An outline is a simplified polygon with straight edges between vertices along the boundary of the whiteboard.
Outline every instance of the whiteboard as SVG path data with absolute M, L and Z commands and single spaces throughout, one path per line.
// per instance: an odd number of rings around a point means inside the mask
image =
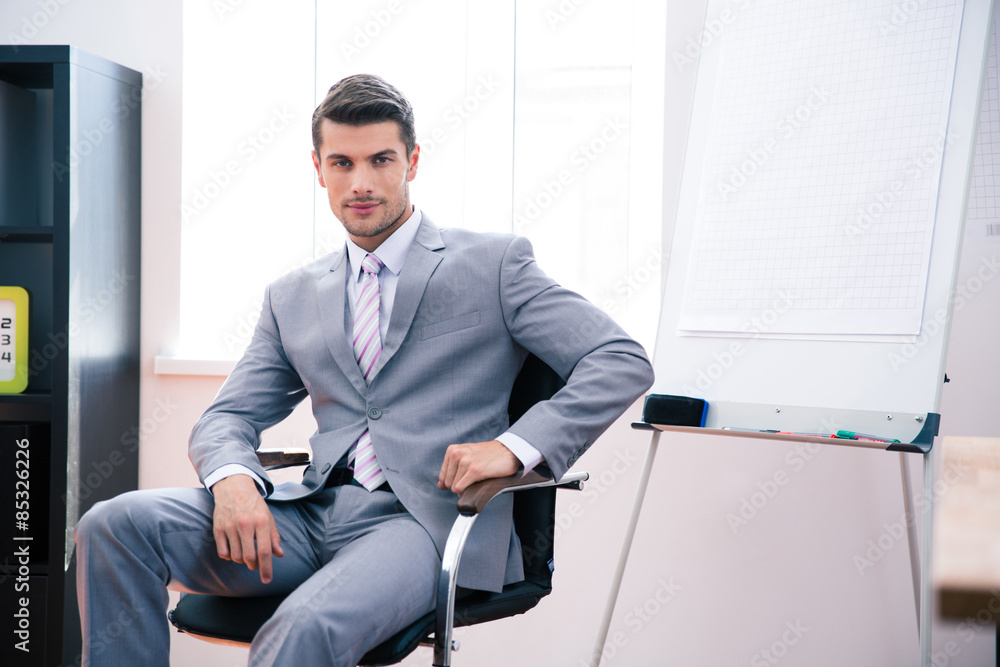
M 706 32 L 714 39 L 701 49 L 689 132 L 654 357 L 657 376 L 653 392 L 703 397 L 710 403 L 707 425 L 816 432 L 831 424 L 852 430 L 869 430 L 910 442 L 922 426 L 921 416 L 938 411 L 956 275 L 993 8 L 990 0 L 901 2 L 832 2 L 821 5 L 785 0 L 752 3 L 711 0 L 706 13 Z M 879 257 L 906 255 L 876 268 L 876 278 L 900 277 L 888 290 L 866 281 Z M 800 287 L 821 288 L 813 300 L 782 290 L 782 278 Z M 799 127 L 788 130 L 789 114 Z

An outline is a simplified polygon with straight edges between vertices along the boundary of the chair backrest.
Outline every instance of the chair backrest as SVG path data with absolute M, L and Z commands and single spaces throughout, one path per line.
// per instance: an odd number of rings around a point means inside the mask
M 514 494 L 513 518 L 516 532 L 521 542 L 526 580 L 551 590 L 551 564 L 553 556 L 555 502 L 556 487 L 525 490 Z M 566 383 L 559 375 L 534 355 L 529 355 L 526 359 L 512 389 L 508 407 L 510 422 L 514 423 L 533 405 L 554 395 Z

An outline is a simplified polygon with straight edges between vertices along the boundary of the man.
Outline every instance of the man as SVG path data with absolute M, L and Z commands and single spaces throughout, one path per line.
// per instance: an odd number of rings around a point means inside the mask
M 400 92 L 377 77 L 359 74 L 336 83 L 313 116 L 314 165 L 333 212 L 349 233 L 346 247 L 269 285 L 253 340 L 214 401 L 192 431 L 189 454 L 206 488 L 137 491 L 95 506 L 77 526 L 80 601 L 86 665 L 166 665 L 168 656 L 167 589 L 244 596 L 292 592 L 256 637 L 249 656 L 251 665 L 354 665 L 367 650 L 433 608 L 440 554 L 456 513 L 456 494 L 479 480 L 512 475 L 544 463 L 558 478 L 653 381 L 644 351 L 597 308 L 552 281 L 536 267 L 528 241 L 514 236 L 439 229 L 409 202 L 408 183 L 416 176 L 419 160 L 410 105 Z M 463 554 L 459 586 L 492 591 L 523 577 L 520 545 L 512 528 L 510 495 L 493 501 L 479 517 Z M 262 431 L 286 417 L 308 394 L 318 426 L 310 441 L 314 457 L 301 482 L 273 486 L 254 456 Z M 507 397 L 522 362 L 531 351 L 568 381 L 552 399 L 538 404 L 513 425 L 507 425 Z M 134 618 L 128 633 L 111 642 L 98 641 L 100 630 L 126 607 Z

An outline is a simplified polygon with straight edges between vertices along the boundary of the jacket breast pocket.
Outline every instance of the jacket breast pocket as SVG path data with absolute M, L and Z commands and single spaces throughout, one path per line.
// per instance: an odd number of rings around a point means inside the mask
M 423 327 L 420 334 L 421 340 L 425 340 L 450 333 L 470 328 L 479 325 L 481 320 L 481 316 L 479 310 L 468 313 L 437 322 Z

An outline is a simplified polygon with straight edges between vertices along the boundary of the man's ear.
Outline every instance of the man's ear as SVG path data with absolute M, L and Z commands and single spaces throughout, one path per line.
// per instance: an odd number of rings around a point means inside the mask
M 414 148 L 409 158 L 409 163 L 407 177 L 408 182 L 413 180 L 417 173 L 419 159 L 420 147 L 418 143 Z
M 313 164 L 318 176 L 318 180 L 321 187 L 326 188 L 326 186 L 317 153 L 314 149 L 311 153 Z

